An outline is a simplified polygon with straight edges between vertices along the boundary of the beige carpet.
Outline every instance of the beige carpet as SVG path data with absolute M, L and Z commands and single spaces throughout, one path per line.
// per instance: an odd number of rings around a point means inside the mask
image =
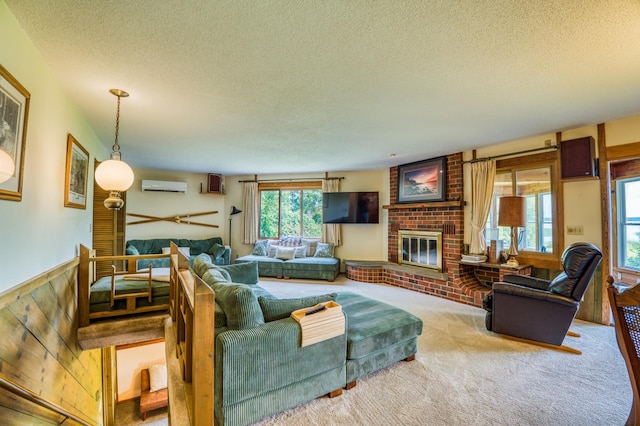
M 278 297 L 292 297 L 338 291 L 351 291 L 401 307 L 420 317 L 424 323 L 416 360 L 412 362 L 402 362 L 358 381 L 357 386 L 334 399 L 321 398 L 256 423 L 254 426 L 291 425 L 336 425 L 363 426 L 392 425 L 406 426 L 439 425 L 550 425 L 603 426 L 624 424 L 631 406 L 632 394 L 623 360 L 617 347 L 613 328 L 580 321 L 575 322 L 572 330 L 582 334 L 581 338 L 567 338 L 564 343 L 583 351 L 583 355 L 575 355 L 503 339 L 484 329 L 484 310 L 386 285 L 359 283 L 340 276 L 334 283 L 298 280 L 261 279 L 260 285 Z M 154 425 L 163 424 L 154 418 Z
M 276 296 L 316 294 L 332 291 L 349 290 L 404 308 L 424 320 L 423 334 L 419 339 L 417 359 L 412 362 L 402 362 L 359 381 L 356 387 L 333 399 L 322 398 L 256 423 L 256 425 L 557 425 L 624 425 L 631 404 L 632 394 L 623 360 L 617 347 L 613 328 L 575 320 L 572 330 L 582 334 L 581 338 L 567 338 L 564 343 L 583 351 L 583 355 L 575 355 L 503 339 L 484 329 L 484 310 L 390 286 L 355 282 L 342 277 L 333 283 L 301 282 L 262 279 L 261 285 Z

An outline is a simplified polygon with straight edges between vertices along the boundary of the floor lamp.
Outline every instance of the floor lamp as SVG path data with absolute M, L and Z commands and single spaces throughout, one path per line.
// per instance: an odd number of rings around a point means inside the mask
M 517 236 L 517 227 L 526 227 L 526 209 L 525 198 L 520 196 L 504 196 L 500 198 L 499 205 L 499 215 L 498 226 L 506 226 L 511 228 L 511 242 L 509 250 L 507 254 L 508 256 L 507 265 L 513 267 L 519 266 L 519 263 L 515 257 L 518 255 L 517 248 L 518 241 Z
M 237 214 L 241 213 L 242 211 L 236 208 L 236 206 L 232 206 L 232 207 L 229 218 L 229 246 L 231 246 L 231 233 L 232 217 Z

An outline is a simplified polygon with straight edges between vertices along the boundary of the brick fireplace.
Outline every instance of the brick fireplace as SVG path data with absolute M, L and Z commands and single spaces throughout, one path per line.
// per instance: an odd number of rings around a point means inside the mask
M 468 265 L 460 263 L 464 240 L 463 168 L 462 153 L 447 155 L 446 201 L 417 204 L 396 204 L 398 187 L 398 172 L 397 167 L 390 168 L 390 205 L 384 207 L 388 212 L 388 262 L 346 262 L 347 278 L 365 282 L 381 282 L 479 307 L 482 305 L 482 299 L 490 290 L 490 283 L 500 278 L 499 271 L 493 276 L 491 271 L 482 271 L 478 265 Z M 413 231 L 420 233 L 437 233 L 441 238 L 441 271 L 428 267 L 417 266 L 401 262 L 399 236 L 399 232 L 404 233 Z M 482 275 L 478 277 L 479 270 Z

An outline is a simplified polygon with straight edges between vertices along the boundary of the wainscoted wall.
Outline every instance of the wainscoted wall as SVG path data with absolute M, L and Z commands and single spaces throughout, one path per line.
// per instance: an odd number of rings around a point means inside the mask
M 77 342 L 77 257 L 16 287 L 0 296 L 0 378 L 14 383 L 38 395 L 90 424 L 103 425 L 102 372 L 101 350 L 82 351 Z M 3 424 L 39 424 L 43 421 L 61 423 L 64 418 L 14 395 L 6 390 L 0 390 L 0 418 Z

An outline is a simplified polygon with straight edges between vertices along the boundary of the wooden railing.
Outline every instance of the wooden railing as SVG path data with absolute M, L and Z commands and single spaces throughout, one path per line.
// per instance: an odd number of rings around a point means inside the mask
M 165 324 L 165 344 L 167 355 L 167 361 L 169 389 L 169 413 L 171 425 L 189 424 L 197 426 L 214 424 L 214 306 L 215 294 L 199 277 L 193 275 L 189 269 L 188 259 L 179 252 L 177 246 L 171 243 L 171 284 L 170 315 Z
M 82 419 L 74 415 L 63 408 L 53 403 L 46 400 L 40 396 L 21 386 L 4 377 L 0 376 L 0 387 L 19 397 L 48 410 L 64 418 L 65 419 L 58 424 L 67 424 L 66 422 L 70 420 L 81 425 L 90 426 L 98 425 L 99 424 L 86 419 Z
M 99 262 L 106 262 L 127 261 L 127 272 L 133 274 L 137 272 L 137 260 L 150 259 L 166 258 L 170 256 L 169 254 L 134 255 L 99 256 L 95 256 L 95 251 L 88 248 L 80 244 L 80 251 L 78 273 L 78 327 L 85 327 L 89 325 L 92 317 L 117 316 L 121 314 L 115 314 L 103 313 L 91 315 L 90 310 L 90 289 L 91 285 L 95 279 L 95 265 Z M 154 306 L 135 310 L 140 313 L 147 311 L 162 309 L 167 308 Z M 124 312 L 129 315 L 132 312 Z

